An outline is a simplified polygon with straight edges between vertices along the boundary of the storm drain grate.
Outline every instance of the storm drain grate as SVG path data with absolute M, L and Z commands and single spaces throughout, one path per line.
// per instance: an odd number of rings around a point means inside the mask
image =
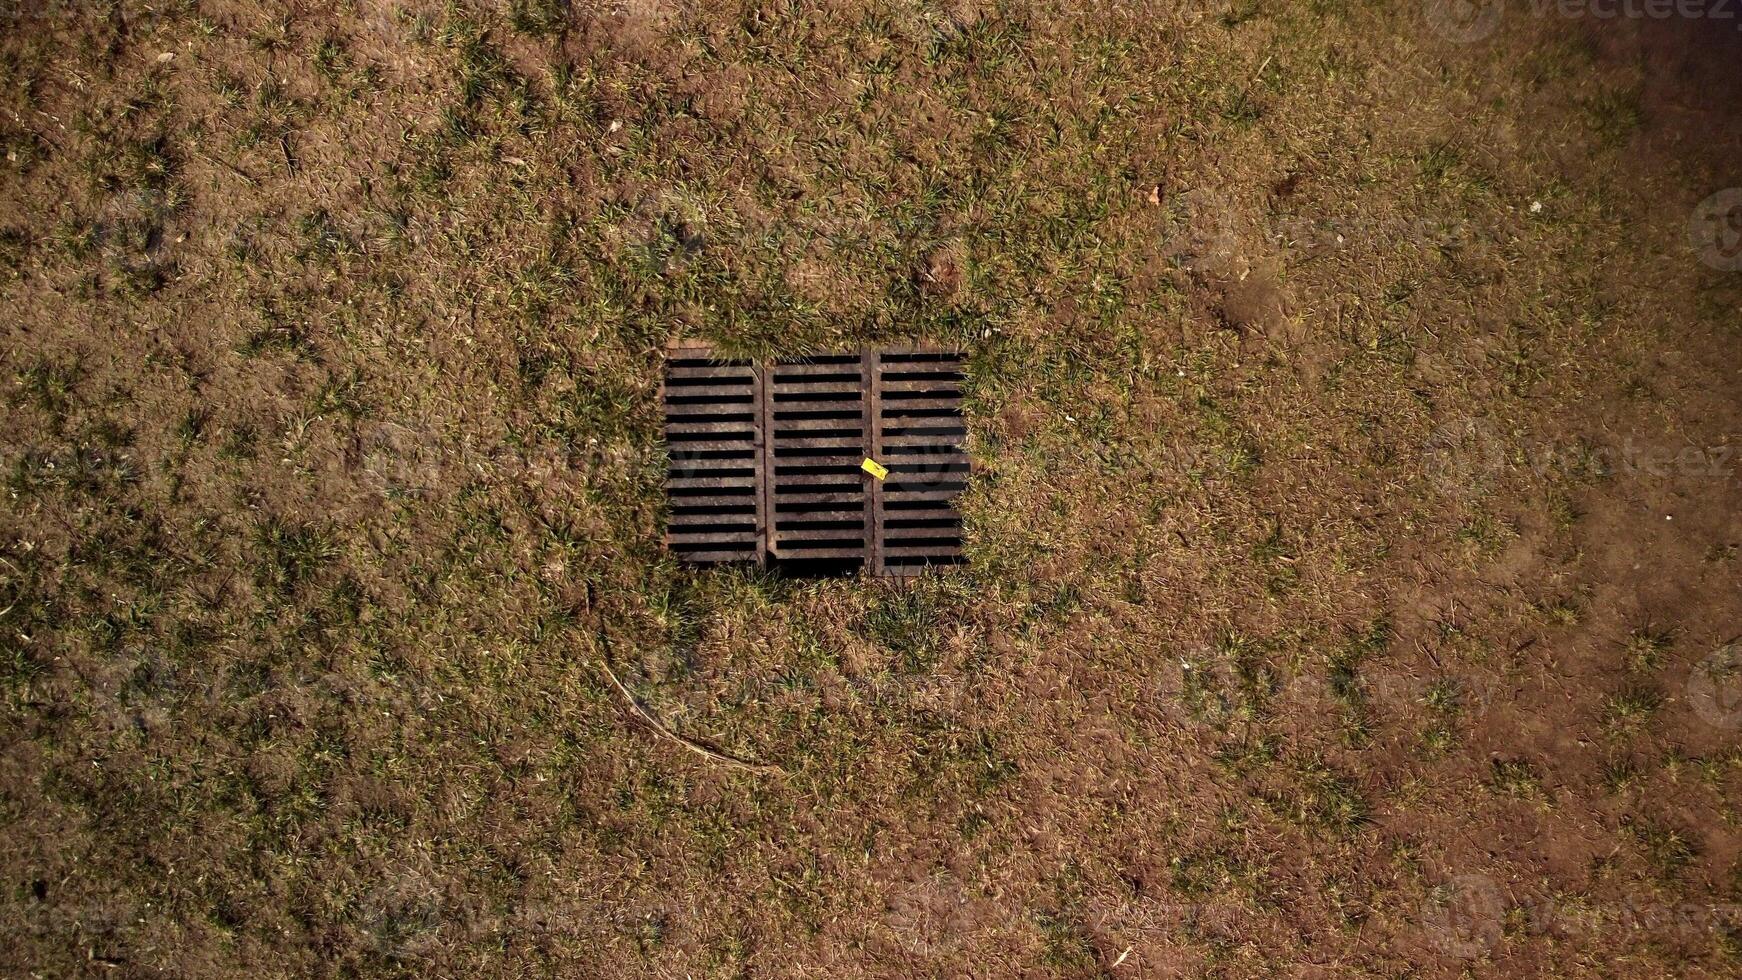
M 805 573 L 824 573 L 864 568 L 881 575 L 902 575 L 962 560 L 962 526 L 955 502 L 971 471 L 961 410 L 963 359 L 959 352 L 903 349 L 758 362 L 716 359 L 706 348 L 678 348 L 669 356 L 663 395 L 669 456 L 667 546 L 681 559 L 697 563 L 750 561 Z

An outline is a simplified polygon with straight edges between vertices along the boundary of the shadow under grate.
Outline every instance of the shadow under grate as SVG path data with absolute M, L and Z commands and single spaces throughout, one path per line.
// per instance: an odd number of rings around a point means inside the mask
M 890 349 L 761 362 L 714 358 L 707 348 L 674 349 L 668 358 L 663 398 L 669 455 L 667 545 L 677 558 L 694 563 L 748 561 L 798 574 L 832 574 L 863 568 L 880 575 L 904 575 L 962 560 L 962 526 L 955 502 L 971 471 L 961 410 L 963 355 L 956 351 Z M 881 480 L 861 466 L 871 459 L 888 470 Z

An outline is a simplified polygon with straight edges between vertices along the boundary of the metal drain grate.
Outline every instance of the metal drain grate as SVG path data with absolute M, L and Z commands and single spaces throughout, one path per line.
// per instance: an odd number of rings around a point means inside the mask
M 816 573 L 866 568 L 879 575 L 909 575 L 928 566 L 961 561 L 961 521 L 954 502 L 970 474 L 961 409 L 962 354 L 954 352 L 904 349 L 828 355 L 766 363 L 713 359 L 705 348 L 678 348 L 669 357 L 663 396 L 670 456 L 668 546 L 680 559 L 700 563 L 745 561 Z M 869 458 L 887 469 L 880 480 L 861 466 Z

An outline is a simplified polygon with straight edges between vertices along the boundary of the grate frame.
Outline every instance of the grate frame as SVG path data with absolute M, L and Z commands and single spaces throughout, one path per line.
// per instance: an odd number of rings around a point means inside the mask
M 962 524 L 957 500 L 973 471 L 962 408 L 965 354 L 937 347 L 880 348 L 765 360 L 720 358 L 706 345 L 682 344 L 670 348 L 660 392 L 668 451 L 666 545 L 679 560 L 694 564 L 745 562 L 805 574 L 862 571 L 878 576 L 902 578 L 962 561 Z M 879 480 L 859 467 L 868 457 L 889 467 L 888 478 Z

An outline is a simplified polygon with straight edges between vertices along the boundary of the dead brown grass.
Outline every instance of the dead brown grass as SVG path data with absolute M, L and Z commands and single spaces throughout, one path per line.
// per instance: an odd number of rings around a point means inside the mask
M 1419 4 L 862 4 L 353 3 L 332 9 L 230 2 L 25 6 L 0 40 L 0 364 L 7 382 L 0 442 L 0 681 L 3 973 L 22 975 L 334 975 L 1733 976 L 1740 955 L 1735 686 L 1718 653 L 1737 635 L 1740 278 L 1702 265 L 1687 243 L 1689 209 L 1735 179 L 1739 127 L 1703 39 L 1516 16 L 1487 41 L 1459 47 L 1425 29 Z M 971 564 L 909 585 L 679 569 L 659 549 L 658 353 L 675 333 L 758 354 L 923 338 L 972 350 Z M 601 666 L 608 647 L 624 690 L 674 735 L 785 770 L 784 779 L 724 767 L 637 727 Z

